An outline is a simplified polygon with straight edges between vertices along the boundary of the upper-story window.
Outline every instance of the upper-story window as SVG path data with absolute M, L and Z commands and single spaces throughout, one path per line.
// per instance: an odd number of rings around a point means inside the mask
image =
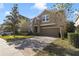
M 43 22 L 47 22 L 49 19 L 48 15 L 44 15 L 43 18 Z

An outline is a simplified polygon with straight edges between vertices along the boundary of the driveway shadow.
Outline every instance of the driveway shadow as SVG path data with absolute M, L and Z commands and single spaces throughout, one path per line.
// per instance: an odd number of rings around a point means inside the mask
M 64 48 L 58 45 L 51 43 L 53 44 L 50 44 L 43 49 L 43 50 L 38 52 L 36 55 L 40 56 L 40 54 L 43 55 L 45 54 L 41 52 L 45 51 L 44 52 L 46 51 L 45 55 L 46 53 L 50 56 L 70 56 L 68 55 L 73 56 L 79 56 L 79 51 L 75 51 L 75 50 L 69 48 L 69 49 Z
M 23 50 L 25 48 L 32 48 L 35 52 L 35 50 L 39 50 L 42 49 L 47 46 L 47 43 L 43 42 L 40 42 L 36 40 L 28 39 L 22 39 L 20 40 L 15 40 L 9 43 L 9 45 L 14 45 L 16 49 Z
M 53 43 L 49 44 L 43 41 L 44 42 L 40 42 L 36 40 L 29 39 L 25 39 L 17 40 L 17 39 L 9 43 L 9 45 L 14 45 L 16 49 L 23 50 L 26 48 L 32 48 L 32 50 L 36 52 L 37 51 L 38 51 L 36 55 L 39 56 L 45 55 L 43 54 L 45 53 L 46 56 L 46 53 L 50 56 L 57 56 L 55 55 L 60 56 L 68 56 L 66 55 L 70 56 L 68 55 L 73 56 L 79 56 L 79 50 L 77 51 L 73 49 L 70 48 L 66 49 L 68 48 L 64 48 L 60 46 Z M 42 51 L 43 53 L 41 53 Z M 45 51 L 45 52 L 44 52 L 44 51 Z

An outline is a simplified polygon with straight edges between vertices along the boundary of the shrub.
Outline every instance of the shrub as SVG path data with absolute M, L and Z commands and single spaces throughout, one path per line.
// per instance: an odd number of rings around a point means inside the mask
M 79 29 L 77 29 L 76 28 L 75 33 L 79 33 Z
M 28 35 L 33 35 L 33 33 L 34 32 L 30 31 L 29 30 Z
M 72 45 L 76 47 L 77 48 L 79 48 L 79 33 L 68 33 L 68 38 Z
M 67 34 L 69 32 L 70 33 L 75 32 L 75 28 L 76 29 L 74 25 L 74 22 L 70 21 L 68 21 L 67 24 Z

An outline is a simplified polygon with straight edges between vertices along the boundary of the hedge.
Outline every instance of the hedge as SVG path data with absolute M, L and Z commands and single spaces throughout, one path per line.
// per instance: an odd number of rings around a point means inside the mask
M 79 48 L 79 33 L 68 33 L 68 38 L 72 45 L 76 47 L 77 48 Z

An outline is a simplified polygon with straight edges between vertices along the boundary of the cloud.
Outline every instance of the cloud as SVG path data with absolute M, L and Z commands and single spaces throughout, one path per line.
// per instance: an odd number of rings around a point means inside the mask
M 35 3 L 33 7 L 34 8 L 41 10 L 47 9 L 46 3 Z
M 6 15 L 10 15 L 10 11 L 6 11 L 5 14 Z
M 79 11 L 75 11 L 74 14 L 79 16 Z

